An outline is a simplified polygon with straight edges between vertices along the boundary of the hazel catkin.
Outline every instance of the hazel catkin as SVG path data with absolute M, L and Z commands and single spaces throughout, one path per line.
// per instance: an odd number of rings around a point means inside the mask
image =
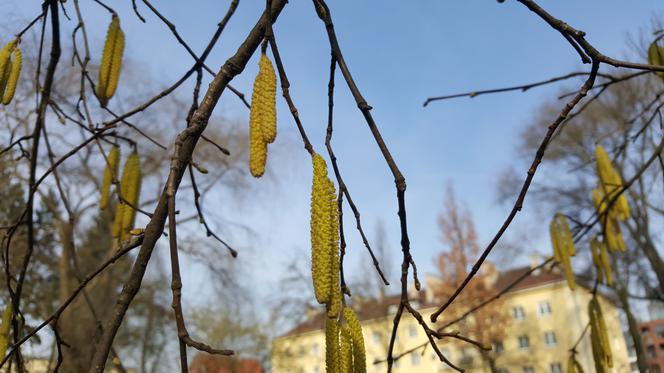
M 656 41 L 650 44 L 648 51 L 648 64 L 656 66 L 664 66 L 664 47 L 659 46 Z M 655 72 L 656 75 L 664 81 L 664 72 Z
M 125 37 L 124 33 L 120 27 L 119 17 L 115 14 L 113 14 L 111 22 L 109 25 L 103 51 L 98 82 L 96 89 L 96 94 L 100 101 L 102 106 L 105 107 L 116 91 L 119 79 L 125 41 Z
M 140 158 L 137 152 L 133 152 L 126 160 L 122 175 L 120 193 L 124 201 L 122 209 L 118 210 L 121 212 L 121 230 L 120 235 L 124 241 L 130 237 L 129 231 L 133 228 L 136 212 L 134 208 L 138 206 L 141 184 L 141 179 Z
M 327 318 L 326 321 L 325 338 L 326 372 L 338 372 L 340 367 L 340 356 L 339 333 L 340 328 L 337 320 L 333 318 Z
M 359 373 L 366 373 L 366 355 L 364 342 L 361 325 L 354 311 L 350 308 L 346 307 L 343 311 L 344 317 L 347 323 L 353 344 L 353 371 Z
M 335 196 L 333 186 L 330 190 L 330 181 L 328 177 L 326 162 L 319 154 L 314 154 L 312 158 L 313 174 L 311 198 L 311 219 L 310 223 L 311 235 L 312 274 L 315 296 L 320 304 L 329 303 L 333 285 L 338 275 L 331 272 L 334 268 L 334 253 L 336 249 L 332 247 L 333 242 L 339 242 L 334 239 L 335 232 L 334 225 L 335 213 L 332 208 Z
M 608 155 L 602 146 L 598 144 L 595 149 L 597 165 L 597 170 L 599 177 L 601 186 L 606 197 L 605 203 L 610 206 L 611 212 L 615 212 L 615 217 L 623 221 L 628 219 L 630 215 L 630 209 L 625 194 L 621 192 L 623 188 L 622 180 L 618 172 L 613 165 Z
M 562 213 L 556 213 L 550 224 L 550 232 L 552 245 L 554 253 L 554 259 L 562 265 L 569 288 L 573 290 L 575 289 L 575 280 L 573 270 L 571 264 L 571 256 L 575 255 L 576 251 L 572 236 L 567 219 Z
M 13 307 L 10 301 L 6 306 L 2 316 L 0 327 L 0 358 L 5 357 L 7 349 L 9 343 L 9 339 L 10 329 L 13 311 Z
M 259 177 L 263 175 L 265 168 L 267 157 L 267 144 L 273 142 L 276 138 L 277 131 L 276 120 L 276 75 L 272 64 L 263 52 L 259 60 L 259 72 L 255 78 L 252 95 L 252 100 L 250 114 L 250 172 L 255 177 Z
M 2 103 L 7 106 L 12 100 L 14 96 L 16 89 L 22 66 L 22 53 L 17 44 L 13 49 L 13 59 L 6 65 L 4 75 L 3 82 L 3 86 Z
M 110 192 L 110 187 L 114 179 L 118 177 L 120 150 L 119 146 L 113 146 L 109 152 L 106 165 L 104 172 L 101 189 L 100 209 L 104 210 L 108 204 Z

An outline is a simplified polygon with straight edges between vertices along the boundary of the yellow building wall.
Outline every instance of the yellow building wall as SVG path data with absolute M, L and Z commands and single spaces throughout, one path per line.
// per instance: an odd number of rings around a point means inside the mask
M 565 373 L 569 350 L 578 339 L 588 322 L 587 306 L 592 294 L 582 286 L 571 292 L 564 281 L 541 286 L 508 293 L 504 297 L 504 307 L 509 316 L 503 343 L 504 351 L 497 355 L 496 366 L 512 373 L 522 373 L 525 367 L 532 367 L 536 373 L 551 373 L 551 364 L 559 363 Z M 325 344 L 323 331 L 318 330 L 297 335 L 280 338 L 274 341 L 271 363 L 273 373 L 325 373 Z M 374 360 L 386 358 L 394 310 L 387 310 L 392 312 L 385 317 L 362 321 L 364 339 L 367 352 L 367 369 L 369 373 L 386 371 L 386 363 L 374 365 Z M 614 372 L 629 372 L 629 366 L 626 346 L 616 307 L 601 296 L 600 301 L 609 333 L 614 359 Z M 438 343 L 442 351 L 449 360 L 471 372 L 490 372 L 489 368 L 483 361 L 475 346 L 446 339 Z M 429 345 L 422 353 L 421 349 L 400 359 L 395 363 L 393 373 L 416 372 L 428 372 L 447 373 L 454 371 L 440 361 Z M 427 341 L 424 332 L 413 317 L 405 313 L 399 327 L 394 351 L 395 355 Z M 594 372 L 589 329 L 577 348 L 579 361 L 587 372 Z M 524 320 L 513 320 L 512 311 L 513 307 L 523 307 Z M 554 331 L 556 344 L 546 345 L 545 340 L 546 331 Z M 526 350 L 519 347 L 518 336 L 528 336 L 529 346 Z M 539 307 L 540 302 L 548 302 L 551 314 L 540 314 Z M 433 309 L 421 310 L 426 320 Z

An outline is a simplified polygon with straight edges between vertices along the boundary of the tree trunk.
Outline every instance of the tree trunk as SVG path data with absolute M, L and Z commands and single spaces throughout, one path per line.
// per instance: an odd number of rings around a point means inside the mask
M 640 372 L 648 372 L 645 354 L 641 338 L 641 335 L 635 318 L 631 310 L 626 289 L 622 283 L 616 283 L 616 292 L 622 307 L 626 315 L 628 321 L 629 333 L 632 339 L 637 359 L 638 368 Z

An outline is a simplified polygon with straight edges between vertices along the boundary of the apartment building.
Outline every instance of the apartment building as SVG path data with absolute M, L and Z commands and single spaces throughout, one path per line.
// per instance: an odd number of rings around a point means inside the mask
M 574 292 L 569 289 L 562 274 L 555 270 L 537 271 L 512 288 L 501 297 L 501 308 L 507 316 L 504 320 L 504 336 L 501 340 L 483 341 L 493 343 L 492 364 L 499 373 L 565 373 L 570 348 L 583 336 L 577 347 L 577 359 L 586 371 L 594 371 L 589 332 L 585 330 L 588 323 L 587 306 L 592 294 L 586 287 L 578 286 Z M 273 372 L 314 373 L 325 373 L 325 361 L 324 314 L 317 314 L 274 341 L 271 363 Z M 385 360 L 394 315 L 398 302 L 398 296 L 383 300 L 365 303 L 357 312 L 362 324 L 367 356 L 368 372 L 385 372 L 385 363 L 374 364 L 375 360 Z M 470 372 L 492 372 L 485 354 L 480 353 L 477 347 L 456 340 L 444 339 L 437 343 L 443 353 L 450 361 Z M 627 350 L 616 308 L 612 301 L 603 296 L 598 296 L 606 322 L 613 354 L 615 372 L 629 372 L 629 365 Z M 423 372 L 452 373 L 452 369 L 441 362 L 429 346 L 404 356 L 395 362 L 393 372 Z M 404 312 L 396 339 L 395 355 L 428 341 L 425 334 L 414 318 Z M 418 308 L 426 319 L 442 301 L 434 297 L 431 289 L 437 279 L 427 278 L 427 286 L 423 291 L 413 294 L 411 303 Z M 524 267 L 500 273 L 495 276 L 495 289 L 502 289 L 530 269 Z

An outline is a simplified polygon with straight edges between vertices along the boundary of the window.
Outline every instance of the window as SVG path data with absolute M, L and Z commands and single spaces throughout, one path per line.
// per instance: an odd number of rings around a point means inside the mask
M 376 344 L 380 344 L 382 339 L 382 336 L 380 332 L 378 331 L 373 331 L 372 335 L 373 343 Z
M 543 316 L 548 315 L 550 315 L 552 312 L 550 303 L 547 301 L 542 301 L 538 303 L 538 307 L 539 315 Z
M 501 341 L 497 341 L 493 343 L 493 349 L 497 355 L 503 352 L 504 351 L 504 347 L 502 342 Z
M 417 327 L 413 325 L 410 325 L 408 329 L 409 336 L 412 338 L 413 338 L 417 337 L 418 333 Z
M 451 360 L 451 351 L 447 348 L 441 348 L 440 350 L 441 354 L 449 360 Z M 438 359 L 437 355 L 434 352 L 435 359 Z
M 546 333 L 545 331 L 544 337 L 545 345 L 550 346 L 556 345 L 557 341 L 556 339 L 555 332 L 553 331 L 547 331 Z
M 515 320 L 523 320 L 525 317 L 525 313 L 523 307 L 519 306 L 513 308 L 513 316 Z
M 533 373 L 535 372 L 534 368 L 530 366 L 525 366 L 527 367 L 523 367 L 523 373 Z
M 646 351 L 648 356 L 653 359 L 656 358 L 656 353 L 655 346 L 653 345 L 649 345 L 648 347 L 647 345 Z
M 658 338 L 664 338 L 664 325 L 657 325 L 655 329 L 655 333 L 656 333 Z
M 320 369 L 317 365 L 315 368 L 314 366 L 313 373 L 320 373 Z
M 316 342 L 312 347 L 312 352 L 314 356 L 318 356 L 319 352 L 319 346 Z
M 557 362 L 553 362 L 555 363 L 550 363 L 550 373 L 561 373 L 563 372 L 562 368 L 561 363 Z
M 418 366 L 420 363 L 420 359 L 421 355 L 418 353 L 412 353 L 410 354 L 411 358 L 411 364 L 414 366 Z
M 519 348 L 523 349 L 527 349 L 530 347 L 529 342 L 529 338 L 527 335 L 523 335 L 518 337 L 518 342 Z
M 306 354 L 305 347 L 303 344 L 301 347 L 300 345 L 299 352 L 299 356 L 304 356 Z

